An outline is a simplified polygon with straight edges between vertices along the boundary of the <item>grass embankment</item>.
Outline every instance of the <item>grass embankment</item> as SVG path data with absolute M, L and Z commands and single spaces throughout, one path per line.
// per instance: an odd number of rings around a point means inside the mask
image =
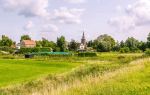
M 98 81 L 102 82 L 101 81 L 101 79 L 103 76 L 108 77 L 109 75 L 109 73 L 120 72 L 121 72 L 121 68 L 124 68 L 133 67 L 133 66 L 126 64 L 136 59 L 140 58 L 142 54 L 128 54 L 108 53 L 103 53 L 98 56 L 99 57 L 89 58 L 79 58 L 75 57 L 67 59 L 68 59 L 67 62 L 77 62 L 81 64 L 82 62 L 82 66 L 78 67 L 77 68 L 72 70 L 72 71 L 61 74 L 51 75 L 47 76 L 47 77 L 21 84 L 20 86 L 14 86 L 6 88 L 1 89 L 0 92 L 0 93 L 5 94 L 12 94 L 17 95 L 15 94 L 34 95 L 32 94 L 39 95 L 56 95 L 60 94 L 75 95 L 81 94 L 82 95 L 100 95 L 97 93 L 91 93 L 96 91 L 97 92 L 94 87 L 100 88 L 99 87 L 95 85 L 100 83 Z M 58 61 L 62 62 L 66 60 L 66 58 L 60 58 L 60 60 L 57 59 L 57 57 L 55 58 L 46 58 L 46 60 L 51 59 L 53 59 L 53 62 L 57 62 Z M 92 84 L 93 82 L 93 86 L 89 86 Z M 95 78 L 97 81 L 97 82 L 94 80 Z M 107 89 L 108 91 L 106 92 L 109 92 L 109 89 Z M 90 91 L 88 92 L 86 94 L 86 91 Z M 39 59 L 42 60 L 44 59 Z M 108 80 L 109 82 L 109 77 Z M 103 94 L 106 95 L 108 94 Z
M 103 75 L 101 75 L 97 77 L 88 77 L 85 79 L 81 81 L 76 82 L 75 84 L 71 85 L 71 87 L 67 87 L 67 89 L 61 91 L 61 94 L 59 93 L 61 95 L 149 95 L 150 91 L 150 58 L 146 58 L 148 59 L 143 59 L 131 62 L 129 65 L 112 72 L 108 72 Z

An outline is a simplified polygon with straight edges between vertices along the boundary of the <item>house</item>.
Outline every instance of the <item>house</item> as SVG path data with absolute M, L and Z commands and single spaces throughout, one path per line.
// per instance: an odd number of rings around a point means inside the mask
M 20 44 L 20 47 L 31 48 L 37 47 L 36 46 L 36 42 L 32 40 L 22 40 Z

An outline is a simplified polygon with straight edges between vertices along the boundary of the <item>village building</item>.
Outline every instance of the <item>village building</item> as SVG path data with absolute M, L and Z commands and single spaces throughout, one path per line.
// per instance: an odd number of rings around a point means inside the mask
M 87 47 L 86 39 L 85 36 L 84 31 L 82 36 L 80 45 L 78 51 L 86 51 Z
M 21 40 L 20 47 L 28 48 L 32 48 L 36 47 L 36 42 L 32 40 L 23 40 L 22 42 Z

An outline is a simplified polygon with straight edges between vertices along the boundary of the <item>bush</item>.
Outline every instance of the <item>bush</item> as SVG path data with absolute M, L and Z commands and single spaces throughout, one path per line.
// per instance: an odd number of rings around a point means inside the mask
M 150 56 L 150 49 L 146 49 L 145 54 L 145 55 Z
M 123 47 L 125 48 L 121 48 L 119 52 L 122 53 L 126 53 L 130 52 L 130 49 L 127 47 Z
M 87 52 L 83 53 L 78 53 L 78 56 L 81 57 L 96 57 L 97 55 L 97 53 L 94 53 Z
M 16 50 L 15 49 L 10 47 L 5 46 L 1 46 L 3 47 L 0 47 L 0 51 L 4 51 L 7 52 L 12 53 Z
M 48 47 L 43 48 L 39 48 L 37 47 L 35 48 L 21 48 L 19 52 L 21 54 L 29 53 L 40 52 L 50 52 L 51 50 L 51 48 L 46 48 Z

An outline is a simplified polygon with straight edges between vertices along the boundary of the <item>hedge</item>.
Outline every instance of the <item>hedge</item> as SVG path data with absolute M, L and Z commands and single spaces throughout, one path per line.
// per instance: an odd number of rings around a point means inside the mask
M 37 52 L 50 52 L 51 50 L 51 48 L 46 48 L 48 47 L 43 48 L 39 48 L 37 47 L 35 48 L 21 48 L 19 51 L 20 54 L 23 54 Z
M 81 57 L 96 57 L 97 55 L 98 54 L 94 52 L 90 53 L 92 52 L 85 52 L 81 53 L 78 53 L 78 56 Z

